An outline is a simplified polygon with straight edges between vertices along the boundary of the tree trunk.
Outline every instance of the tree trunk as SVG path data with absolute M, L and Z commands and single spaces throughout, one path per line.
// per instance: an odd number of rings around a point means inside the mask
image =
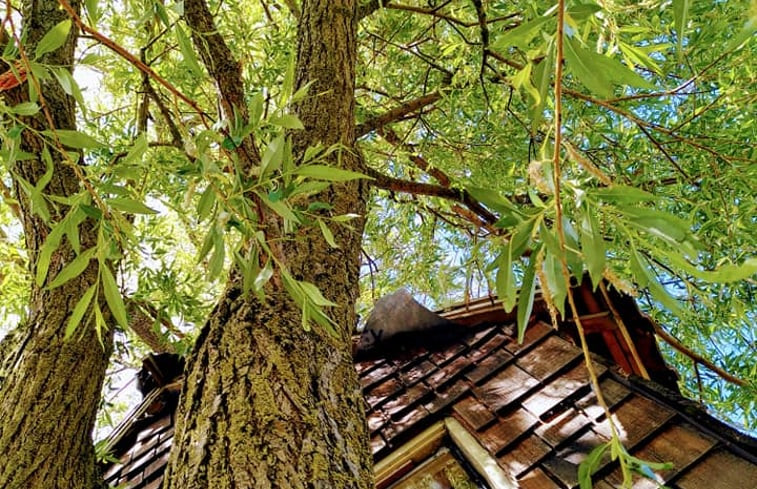
M 102 343 L 89 326 L 80 325 L 81 337 L 63 341 L 66 323 L 81 294 L 97 280 L 97 266 L 93 263 L 79 277 L 55 289 L 47 290 L 33 285 L 28 316 L 16 333 L 22 336 L 19 346 L 8 360 L 9 374 L 0 387 L 0 452 L 3 458 L 0 468 L 0 487 L 8 489 L 93 488 L 98 484 L 91 433 L 95 423 L 101 387 L 112 346 L 112 332 L 103 332 Z M 66 17 L 55 0 L 24 2 L 23 19 L 27 34 L 25 50 L 32 54 L 36 44 L 48 30 Z M 48 225 L 35 213 L 26 195 L 14 180 L 33 276 L 38 253 L 49 231 Z M 75 129 L 75 104 L 54 81 L 42 82 L 41 92 L 57 129 Z M 79 182 L 71 166 L 61 161 L 58 151 L 51 149 L 54 171 L 52 179 L 43 192 L 48 195 L 71 196 L 80 190 Z M 40 62 L 71 67 L 77 32 L 73 28 L 64 46 L 40 59 Z M 16 164 L 13 170 L 34 185 L 45 172 L 45 164 L 40 160 L 27 160 Z M 75 255 L 69 244 L 65 242 L 51 258 L 47 284 Z M 22 136 L 21 149 L 39 156 L 45 143 L 27 129 Z M 90 220 L 81 224 L 80 239 L 82 249 L 94 246 L 97 236 Z M 27 88 L 27 84 L 3 94 L 9 106 L 26 100 Z M 32 127 L 39 130 L 49 129 L 43 113 L 25 120 Z M 61 218 L 66 209 L 51 209 L 51 226 Z
M 283 247 L 282 255 L 294 279 L 314 282 L 327 298 L 339 305 L 327 312 L 339 325 L 337 339 L 316 326 L 310 333 L 303 330 L 300 309 L 282 288 L 271 285 L 263 302 L 241 292 L 240 279 L 233 274 L 226 291 L 204 327 L 191 358 L 178 415 L 172 452 L 165 478 L 164 488 L 323 488 L 372 487 L 372 458 L 368 449 L 363 400 L 351 358 L 350 334 L 355 323 L 354 307 L 357 291 L 362 221 L 358 219 L 352 230 L 342 227 L 333 230 L 340 248 L 331 250 L 318 229 L 305 231 Z M 296 86 L 315 80 L 308 97 L 296 110 L 306 129 L 295 134 L 295 155 L 318 141 L 326 145 L 340 143 L 351 149 L 354 143 L 354 69 L 356 54 L 356 6 L 354 0 L 307 1 L 303 2 L 299 28 Z M 360 182 L 336 185 L 314 199 L 332 204 L 332 214 L 364 213 L 367 187 Z M 345 151 L 338 163 L 344 168 L 358 169 L 358 159 Z

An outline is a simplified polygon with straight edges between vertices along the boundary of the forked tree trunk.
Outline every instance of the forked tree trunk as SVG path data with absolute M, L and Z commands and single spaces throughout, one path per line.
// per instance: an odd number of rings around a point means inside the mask
M 239 281 L 233 274 L 226 291 L 201 333 L 190 363 L 180 406 L 172 452 L 164 482 L 165 489 L 220 488 L 372 488 L 372 460 L 368 447 L 362 395 L 352 363 L 349 338 L 355 319 L 353 309 L 356 298 L 362 221 L 353 222 L 353 229 L 334 229 L 340 249 L 331 249 L 316 229 L 285 246 L 283 253 L 293 277 L 315 283 L 327 298 L 340 305 L 328 311 L 340 326 L 338 338 L 333 338 L 316 326 L 312 332 L 303 331 L 299 307 L 283 291 L 270 287 L 263 302 L 242 293 Z M 299 28 L 297 70 L 297 87 L 315 79 L 308 98 L 296 109 L 306 129 L 295 136 L 295 152 L 320 141 L 326 145 L 341 143 L 350 149 L 354 142 L 354 69 L 356 54 L 356 8 L 354 0 L 303 1 Z M 333 205 L 333 214 L 364 213 L 367 188 L 361 183 L 351 183 L 335 186 L 317 198 Z M 343 152 L 342 167 L 358 169 L 355 157 Z
M 105 333 L 101 345 L 91 327 L 80 325 L 81 338 L 64 341 L 66 323 L 81 294 L 96 280 L 96 269 L 94 264 L 78 278 L 52 290 L 34 286 L 31 292 L 29 313 L 18 333 L 23 337 L 19 347 L 8 360 L 9 374 L 0 387 L 0 487 L 7 489 L 93 488 L 98 484 L 91 436 L 99 403 L 99 397 L 112 342 L 112 333 Z M 23 20 L 27 35 L 26 51 L 33 54 L 35 45 L 48 30 L 66 17 L 55 0 L 44 0 L 24 3 Z M 30 202 L 15 183 L 30 261 L 34 264 L 49 230 L 47 225 L 32 213 Z M 53 81 L 42 85 L 42 92 L 57 129 L 75 129 L 75 104 Z M 71 167 L 61 162 L 57 151 L 51 150 L 54 162 L 54 174 L 44 193 L 67 197 L 79 191 L 79 183 Z M 76 36 L 73 28 L 63 48 L 45 56 L 41 62 L 71 67 Z M 16 164 L 14 171 L 33 184 L 45 173 L 45 164 L 38 160 L 27 160 Z M 65 244 L 53 254 L 47 282 L 74 257 L 73 250 Z M 21 146 L 23 150 L 36 155 L 40 154 L 43 142 L 27 129 L 22 136 Z M 96 237 L 90 222 L 82 224 L 80 240 L 83 249 L 95 245 Z M 9 106 L 26 100 L 27 85 L 3 94 Z M 41 112 L 25 122 L 37 129 L 49 129 Z M 53 222 L 60 218 L 65 209 L 51 212 Z

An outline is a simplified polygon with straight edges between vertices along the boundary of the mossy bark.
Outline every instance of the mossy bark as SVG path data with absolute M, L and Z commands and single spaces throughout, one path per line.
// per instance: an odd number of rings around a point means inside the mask
M 310 332 L 303 330 L 300 309 L 286 293 L 272 283 L 263 301 L 242 293 L 239 278 L 232 275 L 227 289 L 200 335 L 190 362 L 178 415 L 173 448 L 163 488 L 367 488 L 373 486 L 371 458 L 364 415 L 364 403 L 351 358 L 350 333 L 355 323 L 354 308 L 357 291 L 362 220 L 354 221 L 351 229 L 333 227 L 339 249 L 330 248 L 318 229 L 304 230 L 279 250 L 294 278 L 315 283 L 326 297 L 339 305 L 327 312 L 340 325 L 337 338 L 316 327 Z M 306 129 L 295 134 L 295 154 L 317 141 L 327 145 L 338 143 L 352 149 L 354 142 L 354 69 L 356 54 L 356 6 L 354 0 L 305 1 L 302 6 L 298 38 L 297 87 L 314 80 L 310 95 L 296 110 Z M 358 182 L 336 185 L 315 199 L 329 203 L 333 214 L 364 213 L 367 187 Z M 359 162 L 353 152 L 345 152 L 332 163 L 356 170 Z
M 96 280 L 97 270 L 93 263 L 82 275 L 60 287 L 50 290 L 35 286 L 31 289 L 29 313 L 16 333 L 21 338 L 14 352 L 3 359 L 10 368 L 0 387 L 0 487 L 7 489 L 92 488 L 99 484 L 91 435 L 99 403 L 99 396 L 111 347 L 111 333 L 104 332 L 100 341 L 91 328 L 81 327 L 81 338 L 64 341 L 66 322 L 82 293 Z M 35 45 L 48 30 L 66 17 L 55 0 L 24 1 L 22 14 L 27 35 L 25 49 L 33 54 Z M 65 208 L 51 209 L 51 224 L 45 223 L 35 214 L 24 192 L 14 181 L 33 276 L 37 256 L 52 224 L 62 217 Z M 53 80 L 42 84 L 41 92 L 57 129 L 75 129 L 75 104 Z M 53 178 L 43 191 L 47 194 L 69 196 L 79 191 L 80 186 L 71 166 L 61 161 L 57 151 L 51 150 L 54 163 Z M 39 60 L 54 65 L 71 66 L 77 34 L 73 28 L 64 46 Z M 14 173 L 35 184 L 47 169 L 41 160 L 29 160 L 15 164 Z M 70 246 L 65 242 L 52 256 L 47 283 L 75 256 Z M 27 129 L 22 136 L 22 149 L 37 156 L 41 153 L 44 142 Z M 93 246 L 96 238 L 91 222 L 81 224 L 80 241 L 83 248 Z M 2 94 L 9 106 L 26 100 L 27 85 Z M 39 130 L 50 128 L 41 112 L 25 121 L 32 127 Z

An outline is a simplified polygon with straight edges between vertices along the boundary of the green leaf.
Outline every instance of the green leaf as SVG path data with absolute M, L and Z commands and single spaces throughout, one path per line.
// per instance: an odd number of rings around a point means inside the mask
M 208 264 L 208 273 L 210 280 L 214 280 L 215 278 L 219 277 L 222 271 L 225 260 L 225 244 L 222 233 L 219 232 L 214 234 L 213 244 L 214 250 L 213 254 L 212 254 Z
M 36 265 L 35 280 L 37 286 L 41 287 L 46 279 L 52 254 L 56 251 L 60 244 L 65 228 L 65 223 L 67 219 L 64 218 L 61 222 L 57 223 L 51 230 L 39 251 Z
M 605 264 L 605 254 L 604 239 L 601 233 L 595 214 L 588 206 L 582 216 L 581 229 L 581 245 L 583 252 L 584 260 L 595 289 L 601 281 Z
M 317 194 L 330 187 L 332 183 L 320 181 L 304 181 L 293 186 L 291 191 L 289 195 L 290 198 L 300 194 L 306 195 Z
M 281 87 L 280 100 L 280 106 L 285 106 L 291 95 L 292 95 L 295 78 L 295 56 L 293 52 L 289 57 L 289 58 Z
M 86 116 L 86 106 L 80 89 L 78 84 L 68 69 L 64 67 L 54 67 L 49 71 L 51 71 L 60 85 L 67 94 L 73 96 L 77 102 L 79 108 Z
M 740 265 L 730 263 L 722 265 L 711 271 L 707 270 L 702 270 L 693 265 L 681 255 L 673 251 L 663 250 L 653 247 L 652 249 L 658 257 L 668 259 L 671 263 L 685 272 L 701 280 L 713 283 L 731 283 L 740 281 L 751 277 L 757 274 L 757 257 L 752 257 L 748 258 Z
M 599 468 L 603 457 L 609 446 L 609 443 L 603 443 L 592 450 L 580 464 L 578 470 L 578 476 L 580 487 L 580 489 L 592 489 L 591 475 Z
M 496 285 L 498 297 L 502 302 L 505 311 L 509 313 L 515 306 L 517 302 L 517 285 L 513 271 L 512 248 L 513 243 L 511 239 L 501 252 L 497 261 L 498 265 L 498 269 L 496 277 Z
M 157 214 L 157 211 L 147 206 L 141 202 L 128 198 L 112 198 L 110 199 L 106 199 L 106 203 L 115 209 L 128 213 L 135 214 Z
M 40 108 L 37 103 L 33 102 L 23 102 L 11 108 L 11 112 L 17 115 L 26 116 L 30 116 L 35 114 L 39 112 Z
M 317 221 L 324 237 L 330 247 L 335 248 L 340 248 L 336 242 L 333 234 L 326 224 L 319 218 Z
M 45 54 L 56 50 L 64 44 L 70 31 L 73 22 L 69 19 L 65 19 L 57 24 L 41 38 L 35 49 L 35 60 Z
M 322 180 L 334 182 L 340 182 L 358 179 L 366 179 L 373 180 L 373 178 L 358 172 L 338 168 L 330 166 L 313 164 L 299 167 L 293 172 L 297 175 Z
M 273 275 L 273 269 L 271 260 L 269 260 L 264 267 L 258 274 L 255 278 L 253 285 L 254 289 L 258 291 L 262 290 L 263 288 Z
M 513 204 L 498 192 L 488 188 L 476 187 L 466 187 L 467 192 L 475 199 L 496 211 L 509 216 L 518 216 L 521 214 Z M 519 217 L 517 221 L 521 221 Z
M 127 154 L 122 160 L 122 164 L 140 163 L 144 154 L 148 150 L 148 145 L 145 133 L 141 133 L 132 146 L 129 150 Z
M 536 134 L 541 124 L 544 114 L 544 108 L 548 95 L 549 89 L 551 85 L 552 76 L 554 64 L 554 47 L 552 42 L 550 42 L 547 49 L 547 56 L 534 68 L 534 84 L 539 92 L 538 102 L 531 107 L 529 111 L 532 119 L 531 126 L 531 130 L 532 134 Z
M 204 220 L 209 214 L 216 200 L 216 195 L 215 191 L 212 186 L 209 185 L 202 194 L 198 202 L 197 207 L 197 215 L 200 222 Z
M 288 129 L 292 129 L 301 130 L 305 128 L 302 123 L 296 115 L 290 114 L 285 114 L 280 116 L 274 116 L 269 118 L 269 122 L 274 125 Z
M 723 51 L 726 52 L 737 49 L 753 36 L 757 30 L 757 12 L 756 14 L 746 22 L 741 30 L 731 41 Z
M 591 91 L 603 97 L 611 97 L 613 90 L 612 82 L 641 88 L 654 89 L 654 85 L 635 72 L 616 60 L 582 47 L 577 41 L 567 38 L 565 45 L 565 55 L 568 67 L 575 76 Z
M 285 135 L 279 135 L 269 143 L 261 159 L 260 179 L 262 179 L 269 174 L 281 168 L 285 146 Z
M 179 24 L 175 25 L 175 33 L 182 56 L 186 65 L 195 76 L 201 79 L 204 75 L 191 42 Z
M 100 275 L 106 301 L 110 310 L 117 322 L 122 328 L 127 329 L 129 325 L 125 306 L 123 301 L 121 292 L 118 287 L 111 271 L 108 266 L 101 261 L 100 264 Z
M 42 131 L 47 136 L 52 138 L 56 135 L 60 142 L 65 146 L 73 148 L 102 148 L 104 145 L 88 135 L 78 131 L 72 130 L 56 129 L 54 132 L 49 130 Z
M 629 220 L 629 223 L 638 228 L 650 234 L 661 238 L 674 245 L 693 238 L 690 231 L 690 226 L 684 221 L 669 213 L 652 209 L 636 207 L 616 206 Z
M 550 250 L 547 250 L 544 262 L 543 269 L 547 282 L 547 286 L 552 295 L 553 302 L 561 317 L 565 318 L 565 305 L 567 297 L 567 285 L 562 273 L 562 264 L 559 258 L 553 254 Z
M 688 15 L 691 4 L 691 0 L 673 0 L 674 24 L 676 28 L 677 50 L 679 62 L 683 59 L 683 41 L 686 25 L 688 22 Z
M 88 18 L 90 25 L 96 26 L 97 23 L 100 18 L 101 13 L 98 4 L 100 0 L 85 0 L 85 4 Z
M 535 293 L 535 288 L 536 282 L 535 278 L 536 274 L 536 257 L 542 247 L 539 244 L 532 252 L 529 262 L 525 272 L 518 299 L 517 310 L 517 319 L 518 343 L 522 344 L 527 326 L 531 315 Z
M 587 88 L 592 92 L 604 98 L 609 98 L 612 94 L 612 85 L 609 79 L 592 63 L 593 57 L 588 55 L 589 51 L 580 47 L 576 42 L 567 37 L 564 44 L 566 65 L 572 74 Z
M 63 220 L 64 226 L 64 231 L 70 245 L 77 255 L 81 253 L 79 230 L 79 225 L 85 218 L 85 214 L 76 207 L 71 213 L 70 217 Z
M 576 20 L 584 20 L 592 16 L 596 13 L 601 11 L 602 7 L 594 3 L 576 3 L 567 9 L 566 13 L 571 17 Z
M 659 65 L 642 49 L 636 46 L 618 41 L 618 45 L 621 51 L 631 65 L 639 65 L 647 67 L 662 77 L 662 71 Z
M 519 224 L 511 237 L 512 245 L 512 256 L 514 260 L 523 255 L 531 241 L 531 237 L 535 227 L 540 219 L 532 218 Z
M 78 301 L 67 323 L 64 339 L 69 339 L 73 334 L 76 329 L 81 322 L 82 319 L 90 304 L 96 290 L 96 284 L 92 284 Z
M 528 22 L 524 23 L 513 29 L 506 31 L 505 34 L 495 41 L 495 48 L 500 50 L 509 48 L 511 46 L 526 48 L 529 42 L 542 31 L 542 25 L 552 20 L 552 16 L 542 16 Z
M 297 217 L 289 206 L 285 201 L 278 201 L 274 202 L 268 199 L 267 195 L 261 193 L 257 193 L 263 202 L 277 214 L 286 220 L 290 221 L 293 223 L 300 223 L 300 219 Z
M 533 67 L 533 64 L 529 62 L 512 77 L 513 88 L 525 90 L 534 100 L 534 105 L 539 105 L 541 101 L 541 94 L 534 85 L 531 80 L 531 76 Z
M 643 288 L 648 288 L 654 299 L 679 317 L 685 317 L 686 313 L 676 299 L 672 297 L 649 268 L 647 263 L 647 259 L 639 254 L 635 249 L 631 254 L 631 269 L 638 284 Z
M 86 269 L 97 250 L 97 247 L 93 247 L 81 253 L 62 269 L 46 288 L 49 289 L 53 289 L 60 286 L 69 281 L 77 277 Z
M 337 304 L 325 298 L 317 286 L 309 282 L 305 281 L 298 281 L 299 284 L 302 290 L 310 301 L 314 304 L 321 307 L 333 307 L 337 306 Z
M 617 204 L 632 204 L 640 202 L 657 202 L 661 198 L 636 187 L 623 185 L 613 185 L 610 187 L 606 187 L 591 189 L 586 193 L 604 201 Z
M 161 2 L 157 0 L 153 2 L 153 8 L 157 16 L 161 21 L 166 28 L 170 28 L 170 20 L 168 16 L 167 12 L 164 6 Z

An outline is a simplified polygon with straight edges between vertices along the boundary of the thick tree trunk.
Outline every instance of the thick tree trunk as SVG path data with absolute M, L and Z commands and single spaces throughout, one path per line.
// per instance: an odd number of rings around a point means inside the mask
M 351 358 L 350 333 L 354 325 L 362 221 L 357 220 L 351 229 L 334 229 L 340 249 L 330 249 L 318 230 L 309 231 L 283 247 L 282 254 L 293 277 L 315 283 L 327 298 L 340 305 L 327 312 L 340 326 L 337 339 L 316 326 L 310 333 L 303 330 L 299 308 L 284 291 L 269 286 L 264 302 L 242 293 L 238 278 L 234 277 L 201 334 L 191 360 L 179 410 L 173 447 L 164 488 L 330 488 L 372 488 L 372 460 L 368 446 L 362 398 Z M 298 42 L 297 87 L 315 79 L 310 97 L 296 109 L 306 129 L 296 134 L 295 151 L 316 143 L 341 143 L 350 149 L 354 142 L 354 67 L 356 55 L 356 6 L 354 0 L 305 1 L 302 5 Z M 365 212 L 366 186 L 353 182 L 335 186 L 316 199 L 332 204 L 334 214 Z M 339 164 L 355 170 L 359 162 L 346 151 Z
M 0 387 L 0 455 L 0 487 L 7 489 L 92 488 L 98 484 L 91 433 L 94 426 L 101 387 L 111 348 L 112 332 L 103 332 L 102 344 L 90 327 L 81 326 L 82 338 L 63 341 L 66 323 L 81 294 L 97 279 L 97 268 L 92 264 L 82 275 L 58 288 L 48 290 L 33 286 L 28 316 L 17 333 L 23 337 L 20 345 L 8 360 L 9 374 Z M 24 2 L 23 19 L 28 36 L 25 50 L 33 54 L 35 45 L 50 28 L 66 17 L 55 0 Z M 48 225 L 32 212 L 30 203 L 16 182 L 15 188 L 19 200 L 27 248 L 33 264 L 49 230 Z M 75 129 L 75 104 L 53 81 L 42 85 L 42 94 L 58 129 Z M 58 151 L 52 150 L 55 174 L 43 192 L 67 197 L 79 191 L 79 183 L 71 167 L 60 161 Z M 73 28 L 63 48 L 45 56 L 41 62 L 71 67 L 76 36 Z M 39 160 L 19 162 L 13 170 L 34 185 L 45 172 L 45 164 Z M 66 243 L 52 255 L 47 282 L 75 255 Z M 22 149 L 39 156 L 44 142 L 27 129 L 22 135 Z M 80 242 L 83 248 L 92 247 L 97 240 L 91 222 L 81 224 Z M 28 88 L 24 85 L 4 95 L 9 106 L 25 100 Z M 26 122 L 35 129 L 49 129 L 41 113 Z M 53 223 L 62 217 L 63 210 L 51 212 Z

